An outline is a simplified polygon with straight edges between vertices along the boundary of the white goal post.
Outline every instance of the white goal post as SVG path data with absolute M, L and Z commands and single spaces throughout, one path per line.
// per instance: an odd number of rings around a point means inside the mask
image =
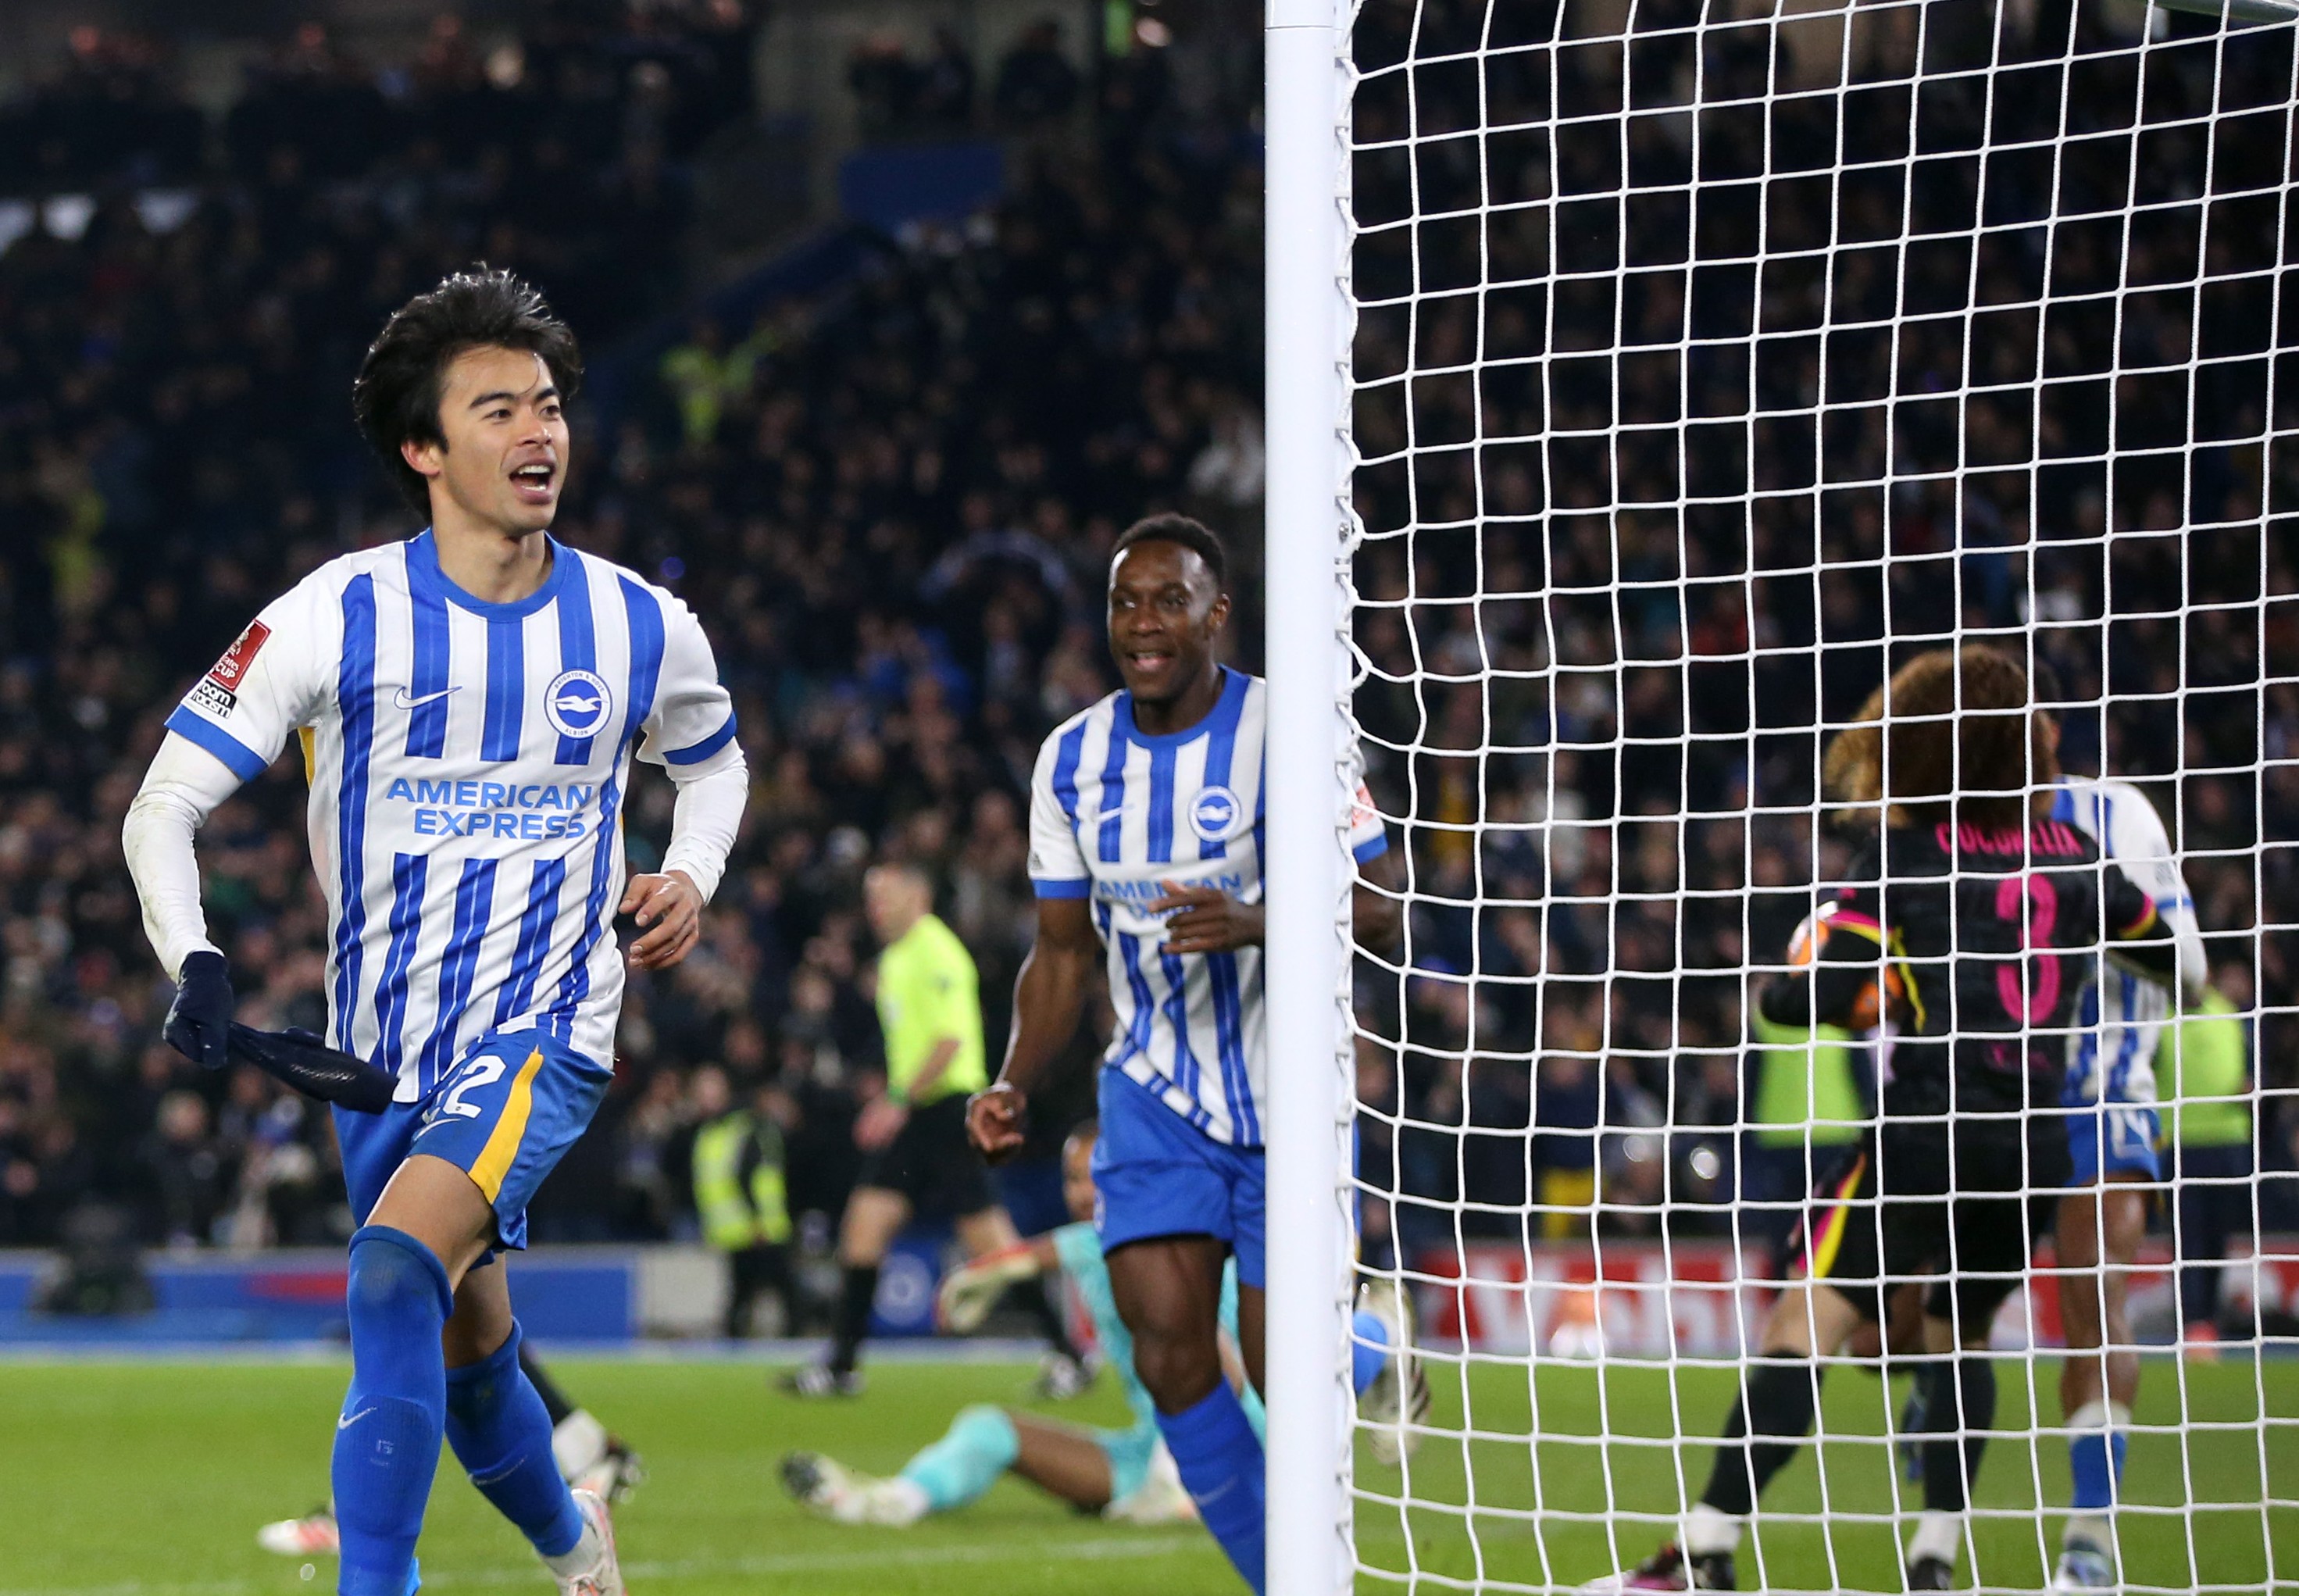
M 2135 784 L 2157 812 L 2249 1051 L 2249 1085 L 2174 1106 L 2168 1080 L 2155 1226 L 2127 1277 L 2142 1359 L 2112 1509 L 2125 1592 L 2299 1588 L 2299 49 L 2289 0 L 1266 0 L 1268 1588 L 1274 1595 L 1564 1590 L 1634 1561 L 1681 1530 L 1735 1390 L 1731 1370 L 1754 1351 L 1791 1223 L 1874 1112 L 1889 1050 L 1864 1034 L 1842 1043 L 1842 1089 L 1826 1101 L 1818 1055 L 1806 1053 L 1800 1117 L 1762 1099 L 1773 1053 L 1751 1011 L 1791 929 L 1842 880 L 1852 852 L 1821 752 L 1914 651 L 1983 641 L 2015 655 L 2053 694 L 2068 769 Z M 1894 1454 L 1907 1368 L 1834 1351 L 1813 1444 L 1757 1514 L 1740 1589 L 1892 1590 L 1922 1498 Z M 2065 1292 L 2097 1289 L 2046 1250 L 1993 1325 L 2001 1406 L 1960 1545 L 1958 1581 L 1981 1589 L 2042 1588 L 2070 1507 L 2070 1429 L 2057 1380 Z M 1384 1276 L 1414 1294 L 1438 1388 L 1403 1467 L 1368 1462 L 1351 1396 L 1351 1314 L 1360 1280 Z M 1354 947 L 1349 927 L 1350 774 L 1360 754 L 1402 861 L 1409 941 L 1398 959 Z M 2200 1268 L 2231 1346 L 2182 1359 Z M 2187 1154 L 2169 1125 L 2172 1108 L 2249 1126 Z
M 1346 733 L 1347 528 L 1349 513 L 1347 234 L 1343 211 L 1346 0 L 1269 0 L 1266 41 L 1266 509 L 1267 809 L 1273 820 L 1264 855 L 1271 1114 L 1267 1135 L 1267 1391 L 1268 1589 L 1272 1596 L 1331 1596 L 1355 1580 L 1348 1486 L 1350 1445 L 1348 1331 L 1351 1275 L 1348 1149 L 1353 1102 L 1342 1065 L 1351 1043 L 1347 1002 L 1347 791 L 1339 778 Z

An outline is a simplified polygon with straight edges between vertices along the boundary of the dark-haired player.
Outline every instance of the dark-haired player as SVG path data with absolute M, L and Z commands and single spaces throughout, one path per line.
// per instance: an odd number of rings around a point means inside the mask
M 744 805 L 748 777 L 709 644 L 691 612 L 671 594 L 550 538 L 570 453 L 564 409 L 582 370 L 574 338 L 530 287 L 504 272 L 455 275 L 394 312 L 367 354 L 353 392 L 360 427 L 430 528 L 412 539 L 333 560 L 266 608 L 178 707 L 126 825 L 125 844 L 152 942 L 178 986 L 165 1035 L 203 1066 L 221 1067 L 234 1000 L 224 956 L 206 937 L 192 837 L 204 818 L 297 737 L 306 768 L 313 863 L 328 897 L 331 1042 L 397 1076 L 398 1099 L 386 1113 L 335 1115 L 353 1213 L 347 1299 L 353 1372 L 335 1433 L 332 1474 L 344 1596 L 405 1596 L 443 1436 L 485 1495 L 530 1539 L 564 1592 L 613 1596 L 622 1589 L 606 1504 L 560 1479 L 546 1408 L 517 1361 L 519 1335 L 497 1250 L 524 1246 L 528 1198 L 591 1118 L 609 1083 L 625 971 L 612 919 L 636 914 L 632 966 L 664 969 L 691 949 Z M 619 822 L 634 752 L 667 769 L 679 789 L 662 869 L 626 881 Z
M 1821 957 L 1764 990 L 1763 1011 L 1777 1024 L 1844 1023 L 1888 965 L 1900 982 L 1888 1018 L 1881 1121 L 1829 1182 L 1806 1220 L 1797 1277 L 1777 1301 L 1721 1441 L 1706 1491 L 1682 1521 L 1681 1536 L 1636 1569 L 1588 1587 L 1612 1591 L 1734 1589 L 1736 1545 L 1765 1484 L 1799 1450 L 1817 1410 L 1822 1357 L 1881 1317 L 1884 1290 L 1910 1277 L 1936 1276 L 1924 1301 L 1923 1514 L 1907 1551 L 1907 1589 L 1950 1589 L 1996 1390 L 1986 1339 L 1996 1309 L 2021 1283 L 2036 1240 L 2048 1230 L 2070 1168 L 2068 1135 L 2058 1111 L 2070 1036 L 2104 946 L 2162 983 L 2174 974 L 2175 949 L 2152 901 L 2074 827 L 2051 818 L 2054 749 L 2020 664 L 1997 650 L 1976 646 L 1918 655 L 1890 678 L 1877 719 L 1850 727 L 1830 752 L 1830 774 L 1855 802 L 1881 810 L 1881 827 L 1840 889 Z
M 1220 1367 L 1216 1315 L 1225 1259 L 1236 1259 L 1241 1350 L 1255 1388 L 1262 1386 L 1265 1231 L 1263 1122 L 1267 1090 L 1261 962 L 1265 684 L 1220 664 L 1216 644 L 1231 611 L 1224 545 L 1199 522 L 1169 514 L 1140 521 L 1118 539 L 1108 578 L 1108 638 L 1125 686 L 1055 728 L 1041 749 L 1033 786 L 1030 870 L 1038 903 L 1038 936 L 1017 984 L 1014 1026 L 1000 1079 L 970 1104 L 969 1132 L 993 1162 L 1022 1145 L 1026 1103 L 1078 1025 L 1096 960 L 1105 957 L 1116 1024 L 1100 1077 L 1099 1225 L 1116 1303 L 1168 1450 L 1205 1522 L 1249 1585 L 1263 1588 L 1264 1450 Z M 1398 902 L 1361 883 L 1353 889 L 1357 936 L 1368 947 L 1392 946 L 1398 935 Z M 1394 883 L 1379 817 L 1362 797 L 1350 840 L 1367 882 Z M 1413 1417 L 1424 1399 L 1409 1379 L 1398 1401 Z

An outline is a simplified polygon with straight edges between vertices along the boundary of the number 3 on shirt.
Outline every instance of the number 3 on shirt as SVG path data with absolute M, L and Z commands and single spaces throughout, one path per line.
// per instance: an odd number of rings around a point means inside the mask
M 2034 955 L 2033 980 L 2023 980 L 2024 968 L 2006 963 L 1996 972 L 1998 994 L 2010 1016 L 2023 1026 L 2046 1022 L 2057 1007 L 2062 984 L 2061 958 L 2049 950 L 2058 909 L 2056 888 L 2048 877 L 2026 873 L 2004 877 L 1998 885 L 1995 904 L 1997 919 L 2017 926 L 2021 955 Z

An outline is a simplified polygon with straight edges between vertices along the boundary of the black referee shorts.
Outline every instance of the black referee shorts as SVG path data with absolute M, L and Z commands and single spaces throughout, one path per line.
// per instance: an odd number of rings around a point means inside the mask
M 1945 1124 L 1885 1122 L 1843 1158 L 1821 1185 L 1791 1246 L 1795 1277 L 1824 1281 L 1845 1294 L 1867 1321 L 1880 1321 L 1888 1289 L 1913 1279 L 1940 1280 L 1928 1300 L 1927 1313 L 1953 1318 L 1962 1341 L 1983 1334 L 2000 1306 L 2024 1280 L 2038 1241 L 2050 1233 L 2069 1168 L 2065 1135 L 2056 1118 L 2046 1118 L 2029 1133 L 2015 1121 L 1972 1121 L 1957 1126 L 1953 1140 Z
M 958 1218 L 981 1212 L 996 1205 L 985 1165 L 967 1137 L 966 1124 L 967 1093 L 956 1093 L 913 1108 L 901 1130 L 887 1146 L 865 1157 L 856 1185 L 892 1191 L 906 1198 L 918 1216 Z

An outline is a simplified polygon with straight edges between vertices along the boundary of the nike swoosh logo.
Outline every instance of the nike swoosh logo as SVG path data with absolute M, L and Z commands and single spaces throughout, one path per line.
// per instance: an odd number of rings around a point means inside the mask
M 411 710 L 444 698 L 461 688 L 461 685 L 456 685 L 418 697 L 411 697 L 404 686 L 394 688 L 394 707 L 403 711 Z
M 373 1412 L 374 1409 L 370 1407 L 353 1414 L 339 1417 L 336 1428 L 340 1431 L 348 1428 Z

